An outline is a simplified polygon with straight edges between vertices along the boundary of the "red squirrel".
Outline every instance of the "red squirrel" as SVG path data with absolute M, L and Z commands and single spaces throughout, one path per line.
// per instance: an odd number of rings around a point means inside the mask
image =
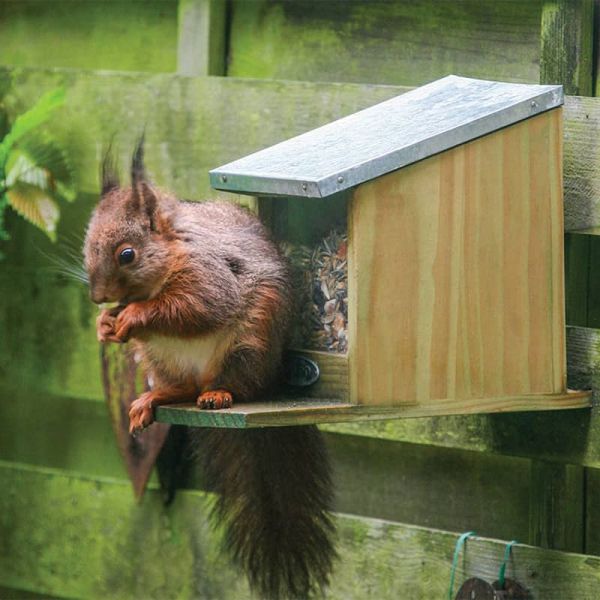
M 117 302 L 117 308 L 102 310 L 96 324 L 99 342 L 134 343 L 152 387 L 130 405 L 130 433 L 151 425 L 155 406 L 172 402 L 190 401 L 207 410 L 231 407 L 233 403 L 257 400 L 271 389 L 279 373 L 292 310 L 291 288 L 287 265 L 260 220 L 250 212 L 229 203 L 181 201 L 151 184 L 143 166 L 143 138 L 133 154 L 130 186 L 121 187 L 109 152 L 102 165 L 102 195 L 88 225 L 83 253 L 93 303 Z M 332 489 L 329 465 L 322 436 L 314 426 L 247 430 L 194 429 L 192 435 L 197 438 L 207 483 L 219 494 L 214 516 L 225 523 L 225 543 L 234 560 L 245 569 L 252 589 L 265 598 L 305 597 L 327 585 L 335 554 L 331 516 Z

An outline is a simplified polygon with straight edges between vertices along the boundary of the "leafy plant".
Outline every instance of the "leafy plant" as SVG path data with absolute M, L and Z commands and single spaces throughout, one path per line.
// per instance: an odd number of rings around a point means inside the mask
M 39 128 L 64 101 L 64 90 L 58 88 L 43 95 L 33 107 L 16 118 L 0 142 L 0 239 L 6 241 L 9 237 L 4 225 L 5 211 L 9 206 L 23 217 L 46 233 L 53 242 L 56 237 L 56 227 L 60 214 L 60 210 L 57 199 L 61 198 L 69 202 L 74 200 L 73 173 L 66 154 L 60 146 L 49 134 L 39 131 Z

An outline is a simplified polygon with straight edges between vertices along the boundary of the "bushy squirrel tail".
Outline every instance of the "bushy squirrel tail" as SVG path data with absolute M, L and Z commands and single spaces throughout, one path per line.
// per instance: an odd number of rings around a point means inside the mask
M 199 443 L 199 455 L 209 488 L 218 493 L 213 515 L 218 524 L 225 527 L 225 545 L 233 559 L 246 572 L 251 588 L 261 599 L 306 598 L 321 591 L 328 583 L 335 555 L 334 542 L 334 527 L 330 513 L 333 501 L 331 470 L 323 437 L 314 425 L 243 430 L 217 429 L 202 430 L 201 435 L 195 436 Z

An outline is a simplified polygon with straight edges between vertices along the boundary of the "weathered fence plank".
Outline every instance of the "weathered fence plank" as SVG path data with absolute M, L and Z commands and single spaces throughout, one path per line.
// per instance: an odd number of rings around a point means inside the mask
M 326 439 L 333 461 L 336 496 L 336 511 L 351 514 L 456 531 L 474 529 L 482 535 L 504 538 L 517 538 L 526 544 L 531 538 L 530 519 L 538 514 L 530 500 L 538 488 L 536 480 L 531 477 L 531 461 L 472 452 L 371 439 L 357 436 L 328 434 Z M 577 523 L 576 515 L 567 514 L 562 505 L 556 504 L 556 519 L 567 522 L 582 531 L 582 522 Z M 556 536 L 557 547 L 574 551 L 582 550 L 577 539 Z M 574 499 L 583 489 L 572 488 L 570 498 Z
M 79 191 L 98 193 L 97 166 L 104 149 L 114 134 L 114 147 L 119 150 L 124 173 L 132 149 L 144 126 L 146 131 L 146 151 L 148 167 L 156 182 L 177 192 L 181 197 L 199 199 L 218 196 L 209 186 L 208 170 L 229 161 L 399 94 L 408 88 L 346 84 L 328 84 L 257 81 L 226 78 L 210 78 L 57 70 L 0 69 L 0 83 L 12 86 L 4 101 L 10 112 L 17 112 L 46 90 L 63 85 L 67 93 L 65 107 L 49 126 L 58 138 L 67 142 L 73 151 Z
M 534 460 L 531 462 L 530 527 L 528 543 L 545 548 L 584 552 L 584 497 L 584 468 L 576 465 L 570 465 Z
M 191 76 L 224 75 L 226 67 L 226 0 L 178 0 L 178 35 L 177 70 L 179 74 Z
M 572 97 L 565 98 L 564 155 L 565 229 L 570 231 L 590 228 L 600 226 L 600 98 Z
M 81 188 L 93 194 L 97 188 L 97 165 L 104 145 L 115 129 L 120 131 L 117 141 L 122 149 L 124 173 L 127 154 L 146 119 L 149 169 L 159 183 L 186 197 L 200 198 L 209 194 L 207 169 L 402 92 L 402 88 L 345 84 L 262 82 L 221 78 L 186 78 L 164 75 L 151 76 L 14 69 L 0 71 L 0 79 L 12 81 L 13 88 L 6 102 L 15 111 L 37 94 L 61 84 L 67 88 L 67 103 L 63 119 L 56 119 L 51 126 L 57 135 L 79 151 L 74 155 Z M 16 376 L 16 381 L 36 381 L 43 388 L 84 396 L 99 397 L 99 387 L 89 392 L 97 358 L 93 332 L 93 311 L 82 287 L 80 292 L 60 291 L 61 281 L 39 285 L 41 271 L 22 272 L 23 297 L 8 302 L 9 295 L 4 295 L 2 314 L 8 326 L 1 353 L 12 358 L 4 377 Z M 600 466 L 600 444 L 592 440 L 600 438 L 600 425 L 594 411 L 573 411 L 560 416 L 532 414 L 418 419 L 357 426 L 339 426 L 336 430 L 419 443 L 539 458 L 595 466 Z M 567 203 L 566 219 L 569 230 L 600 225 L 600 153 L 598 147 L 600 124 L 600 99 L 569 97 L 565 109 L 565 191 Z M 594 330 L 569 331 L 570 387 L 591 385 L 600 390 L 600 343 Z M 26 240 L 38 235 L 23 228 L 23 239 L 11 256 L 18 269 L 4 278 L 3 289 L 19 290 L 12 278 L 22 267 L 30 269 L 47 263 Z M 61 232 L 81 230 L 93 199 L 90 195 L 65 212 Z M 41 299 L 40 294 L 47 294 L 48 313 L 33 321 L 27 307 Z M 76 377 L 62 357 L 60 368 L 52 369 L 45 363 L 67 350 L 78 367 Z M 36 239 L 46 251 L 51 249 L 39 235 Z M 22 354 L 25 347 L 30 347 L 31 355 Z M 60 342 L 61 351 L 50 347 Z M 47 315 L 57 316 L 48 323 Z
M 583 327 L 588 326 L 588 298 L 590 290 L 590 244 L 594 241 L 591 236 L 574 232 L 565 235 L 565 291 L 566 313 L 566 322 L 572 325 Z
M 338 511 L 441 528 L 475 528 L 483 535 L 498 537 L 517 537 L 525 543 L 529 540 L 530 497 L 532 492 L 530 460 L 354 436 L 327 434 L 326 438 L 333 460 Z M 33 392 L 1 387 L 0 395 L 4 400 L 0 405 L 0 460 L 78 472 L 93 477 L 127 478 L 103 404 L 57 395 L 44 394 L 37 398 Z M 200 473 L 192 472 L 183 485 L 190 489 L 202 488 Z M 35 403 L 37 408 L 35 412 L 29 408 Z
M 451 73 L 488 79 L 537 83 L 539 78 L 541 2 L 537 0 L 461 0 L 449 2 L 434 0 L 414 0 L 410 2 L 327 0 L 306 0 L 290 2 L 284 0 L 236 1 L 232 8 L 230 76 L 321 81 L 345 81 L 420 85 Z
M 216 195 L 208 185 L 208 169 L 392 97 L 408 89 L 399 87 L 345 84 L 243 80 L 230 78 L 192 78 L 163 75 L 120 74 L 56 70 L 0 69 L 0 81 L 13 86 L 5 101 L 9 109 L 17 112 L 45 90 L 61 85 L 67 89 L 67 102 L 63 114 L 69 118 L 54 120 L 51 126 L 55 133 L 75 146 L 79 189 L 91 193 L 97 193 L 97 164 L 103 148 L 116 131 L 116 145 L 122 151 L 124 165 L 131 147 L 145 124 L 147 131 L 147 151 L 150 170 L 158 183 L 170 187 L 184 197 L 197 198 Z M 567 97 L 565 107 L 564 173 L 565 179 L 565 223 L 567 231 L 600 226 L 600 98 Z
M 593 83 L 593 52 L 594 0 L 544 0 L 542 9 L 541 32 L 540 83 L 559 83 L 564 85 L 566 94 L 588 96 L 592 95 Z
M 92 2 L 88 0 L 19 0 L 19 2 L 0 1 L 0 64 L 41 68 L 64 67 L 69 68 L 169 72 L 175 71 L 177 59 L 177 0 L 147 0 L 143 2 L 132 2 L 128 0 L 115 0 Z
M 574 326 L 594 328 L 600 328 L 600 278 L 598 272 L 600 264 L 600 227 L 568 233 L 565 237 L 565 265 L 566 277 L 565 282 L 567 295 L 566 300 L 566 311 L 567 323 Z
M 245 582 L 218 550 L 218 533 L 209 527 L 206 519 L 211 497 L 199 492 L 182 492 L 170 508 L 162 507 L 159 493 L 151 490 L 141 505 L 134 504 L 128 483 L 0 462 L 0 487 L 7 492 L 0 496 L 0 585 L 63 597 L 160 598 L 190 597 L 243 599 L 249 597 Z M 397 598 L 445 598 L 447 593 L 456 534 L 378 520 L 338 515 L 340 556 L 327 597 L 332 599 Z M 600 582 L 600 558 L 519 545 L 513 547 L 506 574 L 527 586 L 534 598 L 595 600 Z M 506 542 L 481 538 L 468 540 L 459 564 L 456 586 L 466 577 L 479 576 L 491 582 L 496 580 Z

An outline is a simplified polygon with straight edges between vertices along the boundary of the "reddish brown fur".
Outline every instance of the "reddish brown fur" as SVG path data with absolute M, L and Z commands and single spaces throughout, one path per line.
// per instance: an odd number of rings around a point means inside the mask
M 234 401 L 256 400 L 275 380 L 281 361 L 291 303 L 287 268 L 260 221 L 253 215 L 231 204 L 180 202 L 145 182 L 140 142 L 132 163 L 132 188 L 120 188 L 109 159 L 104 161 L 103 196 L 90 222 L 85 241 L 85 262 L 89 275 L 91 298 L 96 302 L 116 301 L 119 307 L 103 311 L 96 322 L 99 341 L 134 344 L 152 378 L 152 389 L 131 403 L 130 431 L 150 425 L 156 405 L 182 400 L 197 401 L 202 408 L 222 408 Z M 335 553 L 332 540 L 333 527 L 328 513 L 332 502 L 332 489 L 325 445 L 316 426 L 249 431 L 199 430 L 193 438 L 198 442 L 207 482 L 221 495 L 214 513 L 225 526 L 226 544 L 235 560 L 247 573 L 251 586 L 264 598 L 305 597 L 327 584 Z M 131 264 L 119 265 L 118 254 L 124 248 L 133 248 L 136 257 Z
M 89 275 L 92 299 L 97 302 L 116 301 L 120 307 L 103 311 L 98 320 L 98 336 L 101 341 L 122 342 L 135 339 L 146 366 L 155 381 L 155 388 L 145 396 L 144 407 L 179 400 L 182 381 L 189 387 L 195 387 L 195 396 L 218 387 L 230 391 L 237 402 L 252 400 L 267 389 L 276 375 L 285 341 L 290 302 L 287 270 L 277 250 L 260 222 L 247 211 L 229 204 L 180 202 L 144 183 L 130 188 L 110 188 L 99 204 L 90 222 L 85 242 L 85 262 Z M 202 377 L 188 376 L 179 369 L 175 379 L 170 365 L 147 352 L 147 342 L 158 334 L 190 341 L 223 334 L 227 341 L 218 346 Z M 132 428 L 147 426 L 149 410 L 131 409 Z M 134 248 L 136 260 L 130 265 L 118 265 L 118 251 L 125 247 Z
M 204 408 L 216 409 L 229 408 L 232 406 L 232 397 L 231 393 L 225 390 L 213 390 L 204 392 L 197 398 L 197 403 L 199 407 Z
M 265 286 L 255 292 L 255 300 L 249 309 L 245 320 L 241 322 L 237 335 L 230 352 L 225 358 L 222 372 L 216 380 L 232 391 L 235 397 L 248 398 L 256 394 L 260 390 L 262 381 L 271 381 L 276 374 L 280 361 L 274 361 L 272 355 L 272 338 L 278 334 L 274 329 L 278 326 L 278 321 L 273 319 L 273 315 L 277 315 L 284 298 L 279 290 L 270 286 Z
M 181 402 L 193 400 L 195 395 L 195 388 L 192 386 L 173 386 L 149 391 L 144 393 L 131 404 L 129 413 L 130 419 L 130 425 L 129 429 L 130 433 L 134 433 L 136 429 L 145 427 L 151 424 L 154 419 L 153 412 L 155 407 L 164 404 L 171 403 L 175 397 Z

